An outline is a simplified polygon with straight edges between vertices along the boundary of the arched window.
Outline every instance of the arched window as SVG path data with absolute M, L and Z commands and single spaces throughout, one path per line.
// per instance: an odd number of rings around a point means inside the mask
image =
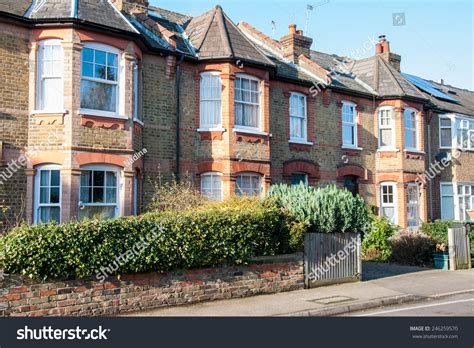
M 61 183 L 60 166 L 56 165 L 43 165 L 36 168 L 37 169 L 35 177 L 35 204 L 34 219 L 35 223 L 46 223 L 52 221 L 61 222 Z
M 200 89 L 200 126 L 202 129 L 219 128 L 221 127 L 221 100 L 222 88 L 220 74 L 219 72 L 205 72 L 201 74 Z
M 37 92 L 37 109 L 41 111 L 60 112 L 64 109 L 63 94 L 64 87 L 63 74 L 63 48 L 60 40 L 47 40 L 39 42 L 39 49 L 37 59 L 38 85 Z
M 217 172 L 209 172 L 201 175 L 201 192 L 203 196 L 211 200 L 220 201 L 223 199 L 222 176 L 222 174 Z
M 106 219 L 116 217 L 121 215 L 120 194 L 120 187 L 121 183 L 120 176 L 121 172 L 118 167 L 107 165 L 90 165 L 82 168 L 80 185 L 79 219 L 92 218 Z
M 239 173 L 236 177 L 235 192 L 237 195 L 244 196 L 259 196 L 262 191 L 262 175 L 255 173 Z
M 81 108 L 82 112 L 88 113 L 101 116 L 117 116 L 119 113 L 119 50 L 105 45 L 94 43 L 86 43 L 82 51 L 81 82 Z

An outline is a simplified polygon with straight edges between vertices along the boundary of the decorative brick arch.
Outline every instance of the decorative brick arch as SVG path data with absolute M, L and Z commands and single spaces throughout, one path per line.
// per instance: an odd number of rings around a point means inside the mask
M 79 166 L 91 164 L 110 164 L 118 166 L 124 168 L 125 164 L 129 158 L 129 156 L 111 154 L 99 153 L 79 153 L 74 155 L 74 158 Z
M 209 161 L 209 162 L 198 163 L 197 168 L 199 173 L 214 172 L 219 172 L 223 173 L 224 171 L 224 165 L 222 162 Z
M 309 161 L 301 160 L 293 160 L 284 163 L 283 168 L 283 172 L 284 176 L 290 176 L 294 173 L 304 173 L 308 174 L 310 179 L 320 179 L 320 173 L 319 166 L 313 162 Z
M 268 176 L 269 174 L 270 176 L 270 165 L 268 164 L 263 163 L 247 162 L 233 162 L 232 165 L 232 172 L 234 173 L 247 172 L 253 172 Z
M 342 178 L 346 176 L 354 176 L 358 177 L 363 180 L 367 180 L 368 178 L 367 170 L 362 167 L 355 165 L 344 165 L 344 166 L 337 168 L 337 178 L 341 179 Z

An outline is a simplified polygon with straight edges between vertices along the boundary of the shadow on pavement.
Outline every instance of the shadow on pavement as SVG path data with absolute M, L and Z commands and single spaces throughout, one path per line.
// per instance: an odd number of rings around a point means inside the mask
M 372 280 L 389 277 L 405 274 L 419 272 L 428 271 L 432 269 L 430 268 L 419 267 L 402 265 L 390 263 L 368 262 L 363 262 L 362 281 Z

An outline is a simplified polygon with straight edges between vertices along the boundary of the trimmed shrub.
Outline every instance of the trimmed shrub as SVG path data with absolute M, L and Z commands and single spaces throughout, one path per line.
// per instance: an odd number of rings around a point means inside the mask
M 437 249 L 441 251 L 447 248 L 448 244 L 448 229 L 452 221 L 447 221 L 438 220 L 428 223 L 423 223 L 421 227 L 421 231 L 431 238 L 437 245 Z
M 206 267 L 223 263 L 240 264 L 248 262 L 252 256 L 275 255 L 280 250 L 280 242 L 285 235 L 282 231 L 283 219 L 282 211 L 270 200 L 239 199 L 221 204 L 209 204 L 194 211 L 150 213 L 137 217 L 120 218 L 104 221 L 92 220 L 62 224 L 23 225 L 0 239 L 0 265 L 6 272 L 26 275 L 32 278 L 86 278 L 107 269 L 107 275 L 140 272 L 162 272 L 176 269 Z
M 370 261 L 388 262 L 391 258 L 392 254 L 392 249 L 388 239 L 394 236 L 398 229 L 395 225 L 391 224 L 386 218 L 376 216 L 372 211 L 369 215 L 370 226 L 368 231 L 364 236 L 362 243 L 362 255 L 363 259 Z
M 392 260 L 397 263 L 418 266 L 423 266 L 432 263 L 433 258 L 432 254 L 436 249 L 436 244 L 433 239 L 421 232 L 416 232 L 404 231 L 397 234 L 390 239 L 389 243 L 392 249 Z
M 301 224 L 297 228 L 289 232 L 296 235 L 292 239 L 296 241 L 301 239 L 300 235 L 302 226 L 307 226 L 307 231 L 321 233 L 352 232 L 361 232 L 366 227 L 367 221 L 367 211 L 364 200 L 360 196 L 354 197 L 349 191 L 339 189 L 333 185 L 323 188 L 317 188 L 309 187 L 303 184 L 295 186 L 290 186 L 281 184 L 272 186 L 268 195 L 274 198 L 279 206 L 283 208 L 293 220 Z

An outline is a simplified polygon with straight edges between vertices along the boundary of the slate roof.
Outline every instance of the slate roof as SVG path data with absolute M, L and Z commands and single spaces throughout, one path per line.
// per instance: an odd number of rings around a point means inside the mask
M 191 19 L 184 29 L 196 51 L 199 59 L 231 58 L 233 59 L 273 66 L 273 62 L 242 33 L 233 22 L 229 19 L 220 6 L 216 7 L 200 16 Z
M 379 56 L 373 56 L 368 58 L 355 61 L 354 65 L 351 70 L 355 76 L 372 88 L 376 92 L 379 97 L 411 97 L 426 100 L 426 97 L 414 86 L 409 82 L 394 68 L 381 57 Z
M 0 0 L 0 11 L 10 13 L 32 19 L 39 20 L 62 19 L 77 19 L 96 24 L 107 26 L 111 28 L 131 32 L 135 32 L 133 28 L 114 6 L 107 0 Z M 31 6 L 33 10 L 28 11 Z
M 430 102 L 435 107 L 440 110 L 448 113 L 452 112 L 474 117 L 474 91 L 459 88 L 424 79 L 426 81 L 432 84 L 438 89 L 454 98 L 458 102 L 452 102 L 436 98 L 421 90 L 420 91 Z
M 10 13 L 18 16 L 22 16 L 26 13 L 29 8 L 31 4 L 31 0 L 0 0 L 0 12 Z

